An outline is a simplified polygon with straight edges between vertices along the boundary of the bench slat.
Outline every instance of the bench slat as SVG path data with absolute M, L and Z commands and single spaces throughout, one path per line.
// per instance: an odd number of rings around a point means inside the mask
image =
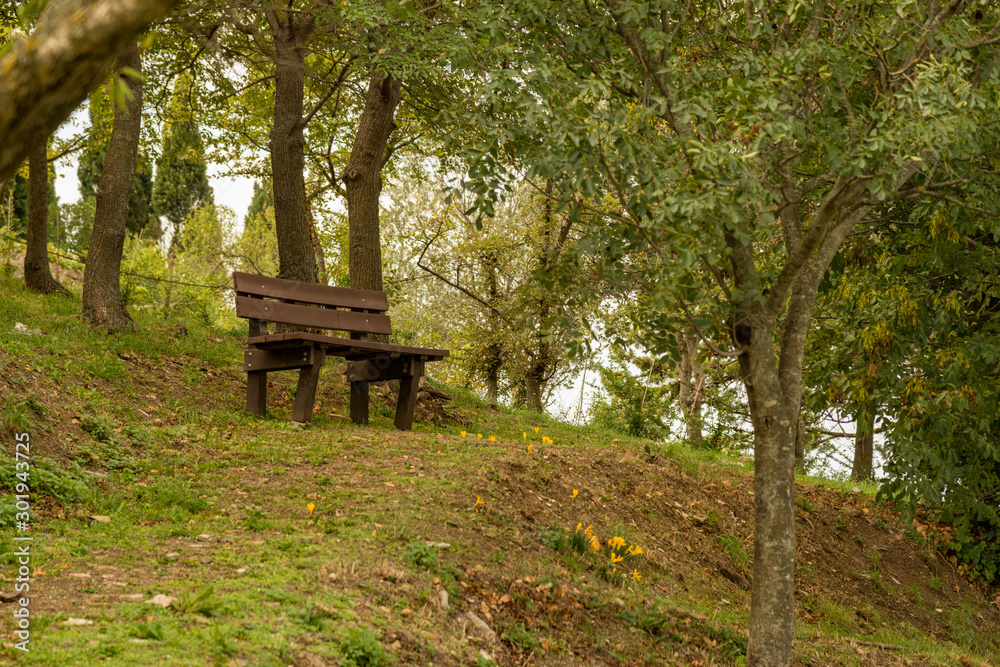
M 378 334 L 391 334 L 391 321 L 389 316 L 381 314 L 333 310 L 237 296 L 236 301 L 236 312 L 239 317 L 256 319 L 299 326 Z
M 249 338 L 247 342 L 250 347 L 263 348 L 278 348 L 286 346 L 295 346 L 305 341 L 313 342 L 328 348 L 337 348 L 341 350 L 335 354 L 342 356 L 354 356 L 358 354 L 386 354 L 392 356 L 409 355 L 427 357 L 428 361 L 439 360 L 449 356 L 449 350 L 400 346 L 375 342 L 354 340 L 304 332 L 283 333 Z
M 386 293 L 377 291 L 349 289 L 308 283 L 238 272 L 233 272 L 234 288 L 237 293 L 276 299 L 286 299 L 299 302 L 334 307 L 361 309 L 384 312 L 388 310 L 388 303 Z
M 258 349 L 246 349 L 243 368 L 244 371 L 271 371 L 295 369 L 313 365 L 315 356 L 313 346 L 274 350 Z

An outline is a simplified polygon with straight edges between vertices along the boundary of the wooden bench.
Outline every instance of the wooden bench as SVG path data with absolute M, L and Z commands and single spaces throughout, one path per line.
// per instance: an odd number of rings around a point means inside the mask
M 328 354 L 343 357 L 349 361 L 347 375 L 350 382 L 350 417 L 354 423 L 367 424 L 369 419 L 369 382 L 400 379 L 400 386 L 394 426 L 402 430 L 411 430 L 419 384 L 425 362 L 441 360 L 449 354 L 448 350 L 416 348 L 369 341 L 368 335 L 392 333 L 386 294 L 382 292 L 332 287 L 237 272 L 233 274 L 237 316 L 249 319 L 249 334 L 243 367 L 247 375 L 247 409 L 254 415 L 263 417 L 266 413 L 267 373 L 276 371 L 300 369 L 292 418 L 305 424 L 311 418 L 319 374 Z M 347 338 L 304 331 L 269 334 L 268 323 L 279 323 L 303 328 L 347 332 Z

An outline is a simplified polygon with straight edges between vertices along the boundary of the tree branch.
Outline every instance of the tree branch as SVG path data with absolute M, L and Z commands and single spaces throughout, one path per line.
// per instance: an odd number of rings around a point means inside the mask
M 13 39 L 10 50 L 0 59 L 0 135 L 0 181 L 10 177 L 27 156 L 32 146 L 42 138 L 50 136 L 86 97 L 89 92 L 105 81 L 119 52 L 140 32 L 171 9 L 180 0 L 66 0 L 49 3 L 30 37 Z

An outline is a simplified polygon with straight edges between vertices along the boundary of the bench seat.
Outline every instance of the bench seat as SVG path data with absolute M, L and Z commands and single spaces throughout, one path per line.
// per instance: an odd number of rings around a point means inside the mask
M 248 338 L 247 344 L 251 347 L 265 349 L 277 349 L 300 346 L 304 343 L 311 343 L 326 348 L 328 353 L 349 359 L 361 359 L 385 355 L 398 356 L 405 354 L 424 357 L 423 361 L 438 361 L 447 356 L 449 351 L 445 350 L 400 346 L 369 341 L 349 339 L 304 332 L 293 332 L 284 334 L 273 334 Z

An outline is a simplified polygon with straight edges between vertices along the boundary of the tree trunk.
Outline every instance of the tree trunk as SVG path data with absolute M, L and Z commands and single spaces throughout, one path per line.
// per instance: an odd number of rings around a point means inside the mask
M 27 156 L 38 138 L 50 136 L 84 99 L 105 80 L 117 54 L 142 30 L 176 4 L 179 0 L 64 0 L 48 3 L 30 37 L 12 40 L 11 48 L 0 60 L 0 135 L 0 182 L 10 177 Z
M 491 346 L 487 353 L 493 357 L 488 361 L 486 386 L 487 392 L 487 403 L 494 406 L 497 404 L 499 389 L 499 372 L 500 364 L 494 361 L 499 358 L 499 354 L 493 354 L 495 350 L 495 346 Z
M 806 428 L 804 420 L 800 419 L 799 418 L 797 428 L 795 450 L 795 469 L 800 472 L 804 471 L 804 460 L 805 438 Z
M 275 78 L 274 121 L 270 135 L 270 150 L 276 233 L 281 277 L 311 283 L 317 282 L 317 269 L 307 213 L 308 204 L 304 178 L 304 124 L 303 114 L 305 71 L 305 44 L 315 28 L 313 13 L 277 10 L 266 12 L 275 47 Z
M 543 412 L 544 373 L 545 369 L 544 365 L 535 363 L 530 368 L 525 377 L 526 403 L 527 409 L 538 413 Z
M 873 477 L 874 419 L 863 409 L 860 414 L 856 416 L 856 429 L 854 454 L 852 470 L 850 480 L 855 482 L 870 481 Z
M 94 225 L 85 268 L 83 295 L 83 315 L 93 323 L 110 331 L 136 328 L 135 324 L 124 308 L 120 285 L 120 273 L 131 187 L 136 165 L 140 134 L 142 102 L 142 80 L 124 75 L 119 71 L 126 67 L 141 73 L 142 66 L 138 44 L 133 42 L 119 56 L 116 69 L 127 84 L 133 96 L 124 107 L 116 107 L 111 136 L 97 194 Z
M 546 383 L 552 371 L 553 365 L 551 351 L 551 344 L 545 340 L 544 332 L 541 327 L 548 320 L 551 308 L 547 300 L 543 298 L 538 303 L 538 310 L 536 323 L 535 348 L 530 356 L 528 368 L 525 378 L 525 382 L 527 409 L 539 413 L 544 412 L 544 404 L 543 397 Z
M 307 200 L 306 213 L 310 234 L 311 242 L 317 267 L 317 282 L 326 286 L 329 282 L 326 268 L 324 252 L 316 228 L 311 206 L 311 200 Z
M 697 351 L 700 340 L 696 331 L 692 328 L 688 328 L 683 331 L 677 332 L 676 337 L 680 354 L 680 360 L 678 364 L 678 371 L 679 391 L 678 400 L 685 424 L 686 439 L 692 446 L 701 446 L 703 442 L 701 409 L 703 401 L 704 372 L 697 358 Z
M 486 275 L 489 304 L 494 308 L 486 314 L 486 320 L 489 326 L 488 336 L 491 343 L 486 347 L 484 363 L 487 377 L 487 402 L 491 405 L 496 405 L 499 393 L 499 374 L 503 361 L 503 347 L 500 342 L 502 323 L 496 311 L 500 301 L 500 293 L 497 273 L 499 261 L 496 248 L 490 248 L 481 253 L 481 262 Z
M 766 322 L 751 323 L 754 334 L 749 350 L 739 358 L 749 402 L 754 433 L 754 499 L 755 507 L 753 576 L 747 665 L 771 667 L 789 665 L 794 619 L 794 578 L 795 566 L 794 485 L 795 446 L 799 399 L 789 400 L 782 388 L 771 340 L 772 325 Z
M 394 115 L 401 96 L 401 81 L 389 73 L 377 71 L 372 74 L 350 159 L 342 177 L 345 184 L 349 224 L 349 271 L 351 288 L 383 290 L 382 263 L 379 222 L 379 198 L 382 187 L 381 172 L 387 160 L 387 147 L 389 136 L 395 127 Z
M 48 254 L 48 235 L 49 175 L 47 153 L 47 142 L 43 141 L 31 153 L 29 159 L 29 210 L 24 268 L 25 283 L 28 288 L 44 294 L 57 293 L 69 294 L 67 290 L 52 277 Z

